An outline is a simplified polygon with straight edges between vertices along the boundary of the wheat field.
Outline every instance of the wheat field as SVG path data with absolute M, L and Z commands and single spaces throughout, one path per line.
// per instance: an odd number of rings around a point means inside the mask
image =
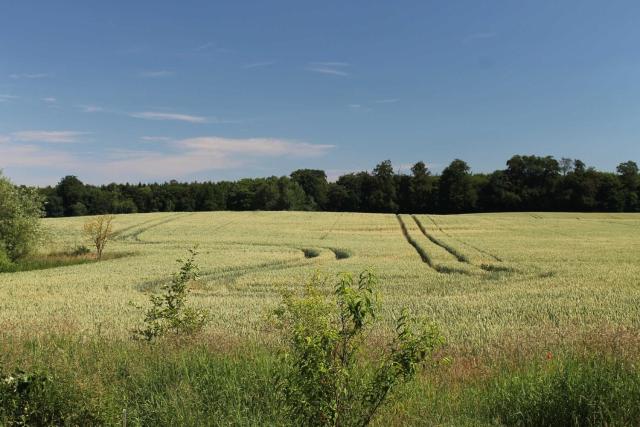
M 285 212 L 216 212 L 208 213 L 164 213 L 120 215 L 114 220 L 116 235 L 105 251 L 127 255 L 101 262 L 25 272 L 0 274 L 0 324 L 4 335 L 19 336 L 66 332 L 89 336 L 125 337 L 142 316 L 133 304 L 144 305 L 176 268 L 175 260 L 183 256 L 188 248 L 198 245 L 201 280 L 192 287 L 191 303 L 208 308 L 213 316 L 207 333 L 254 340 L 268 339 L 269 334 L 263 326 L 266 315 L 280 302 L 283 291 L 299 290 L 316 271 L 330 276 L 342 271 L 356 272 L 371 267 L 381 278 L 379 289 L 384 306 L 383 321 L 389 321 L 404 307 L 429 317 L 439 324 L 451 347 L 471 354 L 499 349 L 543 348 L 550 343 L 567 343 L 598 332 L 640 328 L 640 214 L 588 214 L 542 213 L 480 214 L 450 216 Z M 45 252 L 85 244 L 81 231 L 85 218 L 44 219 L 49 237 Z

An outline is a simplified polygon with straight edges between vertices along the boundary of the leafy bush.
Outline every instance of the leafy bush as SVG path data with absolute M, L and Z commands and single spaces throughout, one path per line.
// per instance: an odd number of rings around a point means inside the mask
M 35 189 L 14 186 L 0 171 L 0 244 L 9 260 L 14 261 L 32 251 L 41 239 L 41 232 L 40 219 L 43 215 L 43 199 Z
M 88 255 L 91 251 L 87 246 L 83 245 L 77 245 L 71 249 L 70 254 L 73 256 L 79 257 L 81 256 Z
M 9 257 L 1 242 L 0 243 L 0 273 L 2 272 L 9 271 L 13 268 L 14 264 Z
M 336 259 L 346 259 L 352 256 L 351 252 L 347 249 L 337 248 L 335 248 L 330 249 L 334 252 Z
M 314 258 L 319 256 L 320 255 L 320 251 L 318 249 L 314 248 L 303 248 L 302 250 L 304 254 L 305 258 Z
M 195 262 L 197 254 L 196 249 L 190 249 L 188 257 L 184 260 L 180 259 L 176 261 L 182 264 L 179 271 L 173 275 L 171 282 L 163 287 L 164 292 L 160 295 L 152 295 L 150 298 L 152 306 L 146 312 L 143 326 L 134 329 L 134 338 L 138 339 L 151 340 L 169 333 L 177 335 L 190 335 L 202 330 L 209 320 L 209 313 L 203 309 L 196 309 L 186 306 L 186 301 L 189 291 L 189 284 L 198 279 L 199 269 Z
M 282 305 L 275 313 L 280 325 L 285 330 L 288 346 L 283 358 L 288 370 L 278 382 L 285 411 L 295 425 L 365 426 L 369 424 L 396 384 L 412 380 L 421 365 L 428 360 L 444 341 L 434 324 L 414 318 L 406 311 L 397 319 L 394 338 L 384 355 L 370 369 L 362 355 L 366 333 L 370 330 L 376 318 L 379 306 L 374 288 L 377 283 L 376 275 L 368 271 L 363 271 L 356 280 L 351 274 L 342 274 L 335 288 L 334 298 L 328 298 L 320 293 L 319 286 L 324 282 L 316 275 L 308 285 L 303 296 L 286 295 Z
M 65 385 L 57 382 L 50 376 L 43 372 L 27 373 L 18 369 L 9 374 L 4 374 L 0 369 L 0 424 L 10 426 L 27 426 L 36 425 L 40 426 L 57 425 L 98 425 L 99 421 L 82 406 L 82 399 Z

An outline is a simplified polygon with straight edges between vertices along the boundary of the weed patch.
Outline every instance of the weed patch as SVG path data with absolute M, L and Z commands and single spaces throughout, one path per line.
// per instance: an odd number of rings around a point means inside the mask
M 321 251 L 315 248 L 303 248 L 301 249 L 306 259 L 307 258 L 315 258 L 319 256 Z

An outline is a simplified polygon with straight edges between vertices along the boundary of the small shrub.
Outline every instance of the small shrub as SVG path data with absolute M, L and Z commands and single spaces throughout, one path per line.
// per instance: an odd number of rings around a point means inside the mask
M 14 264 L 6 252 L 6 251 L 2 245 L 0 243 L 0 272 L 10 271 L 14 268 Z
M 186 306 L 186 301 L 189 291 L 189 284 L 198 279 L 199 269 L 195 262 L 197 254 L 196 249 L 190 249 L 188 258 L 176 261 L 181 264 L 180 270 L 174 274 L 170 283 L 162 287 L 163 291 L 162 295 L 154 295 L 150 297 L 151 306 L 146 312 L 143 325 L 133 330 L 134 339 L 152 340 L 170 333 L 177 335 L 190 335 L 200 331 L 205 327 L 209 319 L 208 311 L 201 309 L 196 309 Z
M 4 374 L 0 369 L 0 424 L 10 426 L 26 426 L 73 425 L 97 425 L 102 424 L 84 406 L 82 400 L 75 390 L 70 389 L 67 385 L 59 382 L 46 373 L 37 371 L 29 373 L 20 370 L 16 370 L 9 374 Z
M 343 274 L 335 288 L 334 299 L 322 295 L 318 287 L 324 282 L 316 275 L 308 285 L 302 297 L 287 295 L 275 314 L 286 335 L 288 346 L 283 356 L 287 372 L 278 382 L 284 409 L 294 425 L 341 426 L 364 426 L 369 424 L 378 410 L 387 399 L 394 386 L 412 379 L 421 365 L 428 360 L 444 341 L 435 325 L 413 317 L 405 310 L 397 321 L 395 339 L 389 344 L 386 353 L 369 369 L 367 363 L 361 356 L 366 334 L 375 322 L 379 305 L 374 289 L 377 282 L 376 276 L 368 271 L 364 271 L 355 280 L 351 274 Z
M 351 253 L 348 249 L 336 248 L 335 248 L 330 249 L 334 252 L 336 259 L 340 260 L 349 258 L 352 254 Z
M 320 251 L 318 249 L 312 248 L 303 248 L 302 251 L 304 254 L 305 258 L 314 258 L 319 256 L 320 255 Z
M 83 245 L 77 245 L 71 249 L 70 254 L 71 255 L 77 257 L 88 255 L 91 251 L 87 246 Z
M 113 221 L 115 217 L 112 215 L 102 215 L 90 219 L 85 222 L 83 229 L 84 232 L 92 242 L 96 249 L 96 259 L 101 260 L 104 249 L 107 243 L 113 237 Z

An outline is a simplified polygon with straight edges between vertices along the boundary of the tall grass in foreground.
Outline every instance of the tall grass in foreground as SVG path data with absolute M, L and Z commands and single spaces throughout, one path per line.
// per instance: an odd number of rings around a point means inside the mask
M 1 341 L 0 366 L 5 377 L 18 366 L 28 372 L 37 372 L 50 378 L 43 388 L 29 396 L 28 406 L 37 414 L 52 414 L 58 425 L 119 425 L 125 409 L 129 425 L 292 425 L 274 392 L 274 379 L 286 372 L 273 348 L 223 341 L 169 341 L 150 345 L 129 341 L 90 340 L 70 337 L 51 337 L 35 340 L 16 341 L 7 337 Z M 434 372 L 428 372 L 423 381 L 403 385 L 388 406 L 384 407 L 373 424 L 382 425 L 637 425 L 640 420 L 640 368 L 635 361 L 608 356 L 586 357 L 568 354 L 548 360 L 528 360 L 518 367 L 508 364 L 488 365 L 482 377 L 461 378 L 452 376 L 450 371 L 442 371 L 432 380 Z M 0 385 L 0 425 L 19 425 L 13 416 L 16 394 Z
M 519 371 L 504 373 L 493 379 L 482 389 L 483 411 L 485 416 L 508 425 L 537 426 L 589 426 L 612 425 L 640 425 L 640 372 L 637 365 L 609 357 L 594 357 L 584 360 L 553 360 L 546 364 L 533 364 Z

